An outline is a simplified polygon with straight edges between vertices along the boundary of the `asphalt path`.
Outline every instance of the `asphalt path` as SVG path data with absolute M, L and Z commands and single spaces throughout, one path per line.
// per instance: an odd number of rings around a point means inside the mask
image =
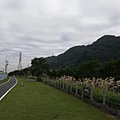
M 9 81 L 2 84 L 0 84 L 0 99 L 4 98 L 2 97 L 4 96 L 17 84 L 17 80 L 13 77 L 9 79 Z

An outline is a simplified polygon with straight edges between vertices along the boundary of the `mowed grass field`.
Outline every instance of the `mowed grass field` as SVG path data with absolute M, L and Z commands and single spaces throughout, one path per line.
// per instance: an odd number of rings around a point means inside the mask
M 21 78 L 18 78 L 18 83 L 5 97 L 1 102 L 0 100 L 0 120 L 114 120 L 118 119 L 114 116 L 107 114 L 96 108 L 78 99 L 63 92 L 49 86 L 43 83 L 39 82 L 29 82 L 25 79 Z M 22 82 L 20 81 L 24 81 L 24 86 L 21 87 L 20 83 Z

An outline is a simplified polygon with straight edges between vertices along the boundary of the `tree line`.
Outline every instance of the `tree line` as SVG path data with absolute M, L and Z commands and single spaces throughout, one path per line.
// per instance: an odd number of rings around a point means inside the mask
M 115 80 L 120 80 L 120 59 L 116 60 L 117 61 L 113 60 L 110 60 L 104 63 L 100 62 L 99 60 L 95 60 L 82 63 L 81 65 L 75 68 L 68 68 L 64 67 L 60 69 L 53 70 L 50 72 L 50 76 L 53 77 L 60 77 L 64 75 L 69 76 L 70 76 L 74 77 L 77 81 L 80 77 L 80 79 L 85 78 L 90 78 L 94 77 L 98 78 L 102 78 L 104 79 L 108 77 L 115 77 Z
M 88 77 L 87 78 L 97 77 L 95 78 L 104 78 L 102 79 L 109 77 L 115 77 L 115 80 L 120 80 L 120 59 L 116 60 L 109 60 L 103 63 L 98 60 L 94 60 L 86 62 L 83 63 L 76 67 L 72 68 L 71 68 L 64 66 L 58 69 L 51 70 L 49 69 L 49 65 L 46 61 L 46 59 L 41 57 L 42 58 L 35 58 L 32 60 L 31 61 L 31 67 L 27 68 L 24 69 L 20 71 L 16 70 L 9 73 L 9 76 L 15 75 L 24 76 L 26 77 L 31 75 L 33 76 L 37 76 L 37 80 L 40 81 L 42 76 L 44 73 L 48 75 L 52 78 L 58 78 L 65 75 L 67 76 L 71 76 L 75 78 L 77 81 L 80 77 L 80 79 Z

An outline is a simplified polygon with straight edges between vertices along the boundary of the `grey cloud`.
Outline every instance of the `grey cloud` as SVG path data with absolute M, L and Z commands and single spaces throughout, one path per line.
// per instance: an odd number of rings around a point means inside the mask
M 15 10 L 19 10 L 23 9 L 24 5 L 23 4 L 23 0 L 16 0 L 18 1 L 14 0 L 5 0 L 5 8 L 8 9 L 13 10 L 17 11 Z
M 35 57 L 45 57 L 53 55 L 51 54 L 57 55 L 64 52 L 71 47 L 78 45 L 85 45 L 90 44 L 94 41 L 100 37 L 105 34 L 110 34 L 119 35 L 120 31 L 120 18 L 119 14 L 120 8 L 120 1 L 109 0 L 109 1 L 102 0 L 98 1 L 94 0 L 91 1 L 89 0 L 36 0 L 0 0 L 0 11 L 2 11 L 0 14 L 0 23 L 1 33 L 5 39 L 10 45 L 12 50 L 11 53 L 6 52 L 6 55 L 2 54 L 3 58 L 0 62 L 3 62 L 6 58 L 12 61 L 14 55 L 15 57 L 14 65 L 10 62 L 9 71 L 12 70 L 17 69 L 17 66 L 19 58 L 19 53 L 21 50 L 23 57 L 23 67 L 26 67 L 29 62 Z M 4 47 L 0 45 L 0 49 L 4 49 Z

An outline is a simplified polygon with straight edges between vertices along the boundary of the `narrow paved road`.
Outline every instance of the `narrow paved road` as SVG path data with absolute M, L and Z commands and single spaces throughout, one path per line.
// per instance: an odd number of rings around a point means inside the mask
M 0 85 L 0 98 L 6 94 L 6 92 L 8 92 L 17 82 L 17 81 L 13 76 L 9 81 L 5 83 Z

